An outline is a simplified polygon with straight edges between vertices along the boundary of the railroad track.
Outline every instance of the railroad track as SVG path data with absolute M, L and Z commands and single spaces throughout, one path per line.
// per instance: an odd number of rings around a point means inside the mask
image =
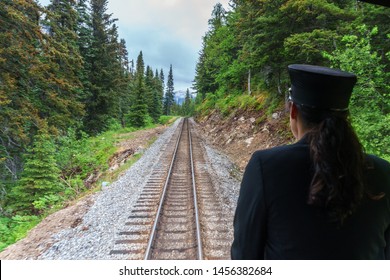
M 191 134 L 191 125 L 187 119 L 183 119 L 170 141 L 166 145 L 161 157 L 156 164 L 128 218 L 123 230 L 118 233 L 118 238 L 110 254 L 125 259 L 228 259 L 231 240 L 225 227 L 227 222 L 222 213 L 222 206 L 215 193 L 212 182 L 207 170 L 199 138 Z

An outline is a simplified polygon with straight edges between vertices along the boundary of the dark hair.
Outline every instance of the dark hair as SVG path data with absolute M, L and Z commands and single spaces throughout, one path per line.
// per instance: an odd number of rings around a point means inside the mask
M 324 207 L 328 210 L 329 218 L 333 221 L 343 223 L 346 218 L 354 212 L 362 200 L 365 191 L 364 180 L 365 157 L 363 148 L 351 124 L 348 111 L 335 111 L 314 109 L 303 105 L 297 105 L 299 111 L 302 117 L 303 123 L 309 128 L 308 137 L 310 148 L 310 152 L 314 173 L 309 190 L 307 203 L 310 205 L 315 205 Z

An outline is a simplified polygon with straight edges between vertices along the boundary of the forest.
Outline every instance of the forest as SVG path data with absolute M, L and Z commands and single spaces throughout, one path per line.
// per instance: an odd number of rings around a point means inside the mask
M 390 8 L 354 0 L 244 0 L 232 0 L 228 8 L 218 4 L 214 7 L 209 23 L 209 29 L 203 38 L 203 45 L 196 68 L 195 87 L 198 94 L 197 114 L 207 114 L 213 110 L 217 110 L 224 115 L 232 114 L 235 108 L 246 110 L 263 110 L 265 114 L 269 114 L 284 104 L 289 86 L 289 80 L 287 70 L 287 65 L 298 63 L 319 65 L 337 68 L 354 73 L 358 76 L 358 83 L 355 87 L 350 106 L 350 111 L 354 127 L 368 153 L 372 153 L 390 160 L 390 62 Z
M 165 83 L 164 72 L 145 64 L 141 50 L 135 62 L 129 58 L 125 40 L 119 38 L 117 20 L 107 10 L 108 0 L 52 0 L 46 8 L 34 0 L 2 0 L 0 4 L 0 249 L 20 238 L 30 228 L 49 212 L 61 207 L 65 201 L 73 199 L 91 189 L 83 183 L 92 173 L 105 168 L 116 141 L 114 131 L 128 132 L 167 121 L 167 115 L 183 113 L 188 114 L 191 101 L 188 90 L 185 103 L 181 106 L 174 104 L 174 81 L 172 64 Z
M 0 250 L 21 238 L 46 215 L 63 206 L 64 202 L 75 198 L 90 190 L 83 182 L 94 171 L 105 166 L 115 143 L 117 131 L 127 132 L 165 122 L 169 115 L 191 115 L 195 109 L 188 90 L 185 103 L 180 107 L 173 102 L 174 82 L 172 64 L 166 79 L 162 70 L 146 65 L 141 50 L 136 61 L 130 60 L 125 40 L 119 38 L 117 20 L 107 10 L 108 0 L 52 0 L 50 5 L 43 7 L 34 0 L 1 0 L 0 7 Z M 390 62 L 390 8 L 369 4 L 354 0 L 231 0 L 228 8 L 218 3 L 211 12 L 208 31 L 204 35 L 193 86 L 197 93 L 195 116 L 206 115 L 215 110 L 227 117 L 238 108 L 249 111 L 262 111 L 264 116 L 259 122 L 283 106 L 289 86 L 287 66 L 292 63 L 315 64 L 338 68 L 355 73 L 358 77 L 350 107 L 352 122 L 367 152 L 390 160 Z

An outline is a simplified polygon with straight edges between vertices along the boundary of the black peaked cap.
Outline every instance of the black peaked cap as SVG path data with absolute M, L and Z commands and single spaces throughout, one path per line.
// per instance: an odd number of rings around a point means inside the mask
M 390 1 L 388 0 L 361 0 L 359 1 L 366 2 L 379 5 L 390 7 Z
M 348 106 L 353 88 L 357 81 L 357 77 L 354 74 L 336 69 L 326 67 L 301 64 L 288 65 L 288 69 L 291 81 L 291 98 L 295 103 L 315 108 L 327 110 L 342 111 L 348 110 Z

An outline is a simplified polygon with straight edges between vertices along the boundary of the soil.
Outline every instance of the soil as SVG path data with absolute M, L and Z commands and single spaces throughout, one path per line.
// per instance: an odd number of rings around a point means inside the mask
M 254 151 L 288 143 L 294 141 L 288 126 L 288 119 L 286 113 L 282 110 L 275 112 L 269 119 L 263 119 L 261 112 L 238 112 L 228 117 L 222 117 L 217 111 L 206 117 L 197 119 L 198 127 L 203 133 L 206 143 L 216 149 L 228 156 L 231 161 L 234 162 L 241 173 L 244 169 L 250 157 Z M 29 233 L 27 237 L 10 246 L 0 253 L 0 259 L 36 259 L 48 248 L 52 245 L 54 241 L 51 236 L 60 231 L 71 227 L 75 227 L 81 223 L 84 215 L 93 204 L 96 196 L 95 194 L 91 194 L 77 201 L 63 209 L 47 217 L 33 229 Z M 162 126 L 152 129 L 134 132 L 123 136 L 124 141 L 118 142 L 118 152 L 109 160 L 110 167 L 110 171 L 114 171 L 130 158 L 133 155 L 147 148 L 148 143 L 155 139 L 164 131 L 165 127 Z M 93 184 L 97 181 L 101 174 L 91 174 L 90 178 L 86 180 L 85 184 Z
M 289 128 L 288 114 L 283 109 L 275 112 L 267 119 L 263 119 L 263 112 L 238 112 L 228 117 L 222 117 L 217 111 L 204 118 L 199 118 L 197 121 L 209 145 L 227 155 L 232 162 L 236 164 L 240 171 L 243 172 L 249 159 L 255 151 L 269 148 L 293 142 L 294 138 Z

